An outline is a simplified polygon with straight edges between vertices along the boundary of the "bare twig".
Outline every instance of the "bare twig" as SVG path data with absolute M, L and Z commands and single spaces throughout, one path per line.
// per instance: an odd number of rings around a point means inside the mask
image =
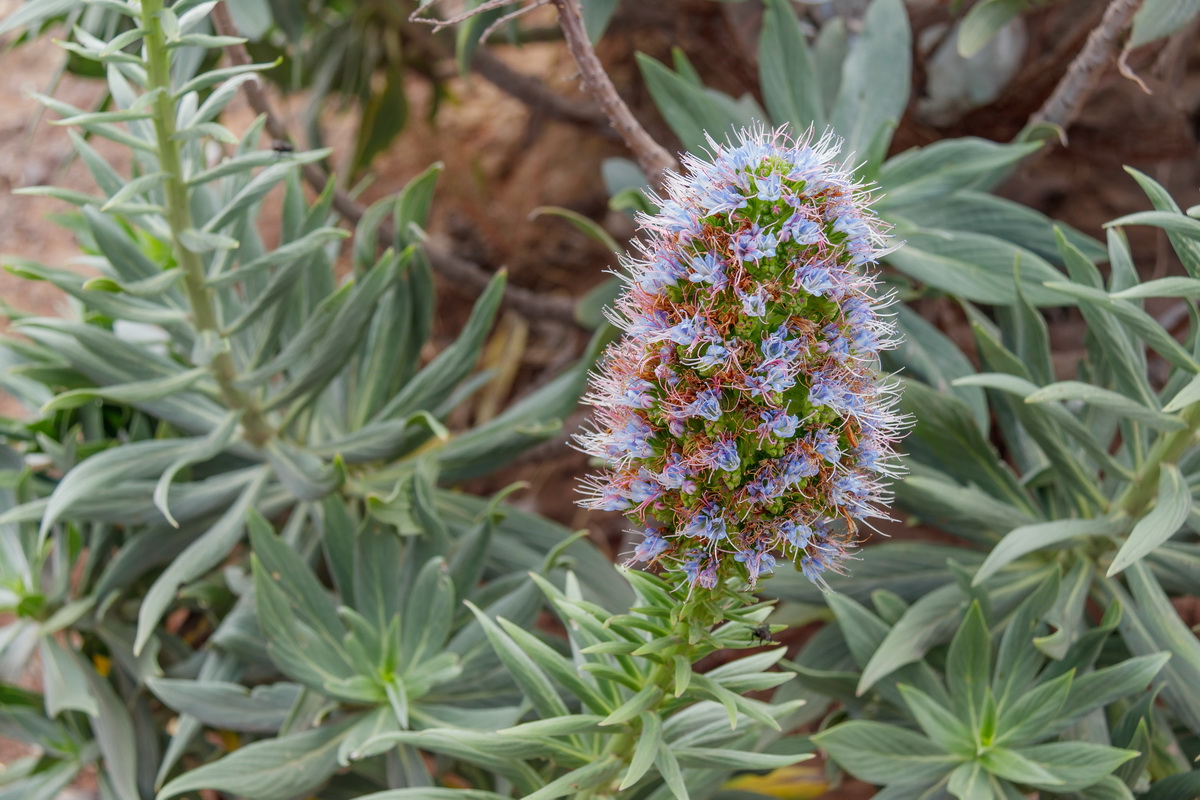
M 1075 58 L 1051 95 L 1037 112 L 1031 116 L 1030 125 L 1045 123 L 1055 125 L 1065 130 L 1075 118 L 1087 97 L 1092 91 L 1104 68 L 1116 54 L 1119 46 L 1118 40 L 1130 26 L 1133 16 L 1141 5 L 1143 0 L 1112 0 L 1105 11 L 1099 25 L 1091 32 L 1084 47 Z
M 480 35 L 480 43 L 486 42 L 495 31 L 527 13 L 535 9 L 549 4 L 552 0 L 532 0 L 529 5 L 521 7 L 511 12 L 500 17 L 487 27 Z
M 622 99 L 598 58 L 585 31 L 580 0 L 552 0 L 558 11 L 568 49 L 580 70 L 581 78 L 587 91 L 595 98 L 613 126 L 633 153 L 640 167 L 654 187 L 662 189 L 667 171 L 678 168 L 677 160 L 645 130 Z
M 425 252 L 434 270 L 451 282 L 480 290 L 488 285 L 493 276 L 478 265 L 456 255 L 444 239 L 434 236 L 424 242 Z M 573 326 L 579 326 L 574 310 L 574 302 L 566 298 L 542 295 L 527 289 L 510 285 L 505 290 L 505 303 L 514 310 L 533 319 L 547 319 Z M 264 117 L 266 132 L 275 139 L 290 141 L 290 135 L 283 121 L 274 111 L 260 83 L 248 80 L 242 86 L 253 110 Z M 334 187 L 333 205 L 337 211 L 354 224 L 362 219 L 366 209 L 340 188 Z M 212 12 L 214 26 L 220 35 L 237 36 L 237 30 L 224 4 L 219 3 Z M 329 184 L 329 174 L 317 164 L 309 163 L 301 166 L 304 179 L 319 192 Z M 230 61 L 239 66 L 251 63 L 250 55 L 242 45 L 236 44 L 226 48 Z M 394 233 L 390 221 L 384 220 L 380 225 L 380 239 L 384 242 L 394 240 Z

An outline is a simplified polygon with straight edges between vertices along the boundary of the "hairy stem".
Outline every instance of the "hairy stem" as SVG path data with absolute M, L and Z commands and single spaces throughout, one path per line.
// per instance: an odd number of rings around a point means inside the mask
M 143 0 L 141 5 L 142 23 L 146 33 L 147 90 L 155 94 L 153 121 L 161 170 L 166 176 L 164 187 L 167 219 L 171 232 L 173 250 L 184 275 L 184 284 L 196 327 L 201 332 L 215 335 L 221 342 L 210 365 L 227 407 L 244 410 L 243 425 L 246 439 L 256 446 L 262 446 L 273 434 L 257 404 L 235 386 L 236 370 L 222 333 L 212 296 L 205 284 L 206 278 L 203 264 L 197 254 L 188 249 L 182 241 L 183 233 L 193 228 L 188 191 L 183 174 L 175 120 L 176 112 L 170 77 L 170 56 L 160 18 L 164 0 Z
M 1143 466 L 1123 493 L 1113 505 L 1135 519 L 1143 515 L 1153 501 L 1157 491 L 1162 465 L 1177 462 L 1196 441 L 1200 427 L 1200 402 L 1187 408 L 1182 415 L 1187 427 L 1182 430 L 1162 434 L 1149 453 Z

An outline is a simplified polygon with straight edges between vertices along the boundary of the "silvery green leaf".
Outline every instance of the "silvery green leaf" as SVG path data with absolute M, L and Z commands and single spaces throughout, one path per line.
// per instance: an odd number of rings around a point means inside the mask
M 969 406 L 979 430 L 986 435 L 989 426 L 987 403 L 983 392 L 979 388 L 952 385 L 954 379 L 973 373 L 974 369 L 969 360 L 953 342 L 934 326 L 906 306 L 900 305 L 897 309 L 897 324 L 905 336 L 899 347 L 884 354 L 884 366 L 890 371 L 897 371 L 902 366 L 912 372 L 932 388 L 942 393 L 950 393 Z
M 129 281 L 136 281 L 156 277 L 163 272 L 162 267 L 150 259 L 124 228 L 113 219 L 94 208 L 88 207 L 83 209 L 82 214 L 96 245 L 107 259 L 116 277 Z M 119 194 L 119 190 L 112 194 Z
M 959 54 L 964 58 L 970 58 L 979 52 L 995 34 L 1028 7 L 1026 0 L 985 0 L 971 7 L 958 26 L 957 47 Z
M 1172 654 L 1162 669 L 1163 696 L 1168 706 L 1183 724 L 1193 731 L 1200 731 L 1200 697 L 1188 687 L 1200 684 L 1200 642 L 1181 619 L 1171 602 L 1144 562 L 1137 562 L 1127 569 L 1125 575 L 1130 591 L 1128 596 L 1117 581 L 1109 580 L 1104 584 L 1110 596 L 1121 604 L 1120 630 L 1123 639 L 1133 653 L 1143 657 L 1167 651 Z
M 844 156 L 856 156 L 857 160 L 881 160 L 908 103 L 911 77 L 910 61 L 911 35 L 907 13 L 901 0 L 874 0 L 868 8 L 860 35 L 853 42 L 842 66 L 841 79 L 830 120 L 832 126 L 845 140 Z M 869 151 L 873 145 L 877 150 L 873 153 Z
M 317 162 L 329 156 L 332 151 L 327 148 L 323 149 L 291 154 L 287 161 L 274 164 L 263 169 L 203 226 L 205 232 L 215 232 L 232 222 L 245 209 L 257 203 L 294 169 L 302 165 Z
M 279 730 L 302 689 L 297 684 L 282 682 L 256 687 L 250 691 L 239 684 L 209 680 L 185 680 L 162 678 L 148 678 L 147 687 L 170 708 L 180 713 L 191 715 L 210 727 L 239 731 L 273 733 Z
M 104 198 L 99 197 L 74 190 L 51 186 L 30 186 L 13 189 L 12 194 L 20 196 L 48 197 L 66 202 L 75 206 L 84 207 L 98 205 L 103 202 Z
M 396 237 L 395 246 L 400 249 L 419 242 L 421 231 L 426 225 L 436 183 L 445 166 L 442 162 L 435 162 L 407 183 L 395 200 L 393 225 Z
M 383 791 L 362 796 L 359 800 L 509 800 L 508 796 L 488 791 L 476 789 L 429 787 L 412 787 L 408 788 Z
M 241 37 L 191 33 L 183 35 L 176 39 L 167 43 L 167 49 L 179 49 L 193 47 L 212 49 L 219 49 L 246 43 L 246 39 Z
M 1023 489 L 975 423 L 968 405 L 962 400 L 915 381 L 904 381 L 902 410 L 909 412 L 919 409 L 922 413 L 914 415 L 915 426 L 905 445 L 912 459 L 932 466 L 967 483 L 973 483 L 991 495 L 1028 512 L 1032 509 Z M 957 385 L 972 385 L 968 376 L 954 380 Z
M 1025 511 L 1002 500 L 997 499 L 973 486 L 961 486 L 933 476 L 914 474 L 895 486 L 899 504 L 924 520 L 944 525 L 956 524 L 956 530 L 961 530 L 961 534 L 985 544 L 994 541 L 994 535 L 1018 525 L 1028 524 L 1032 519 Z
M 1115 556 L 1106 574 L 1110 578 L 1143 558 L 1178 532 L 1192 508 L 1191 492 L 1187 482 L 1175 464 L 1163 463 L 1160 468 L 1156 504 L 1147 515 L 1138 521 Z
M 1184 387 L 1180 389 L 1164 407 L 1163 411 L 1167 413 L 1172 413 L 1183 410 L 1200 400 L 1200 375 L 1195 375 Z
M 1177 297 L 1195 299 L 1200 297 L 1200 279 L 1180 277 L 1170 277 L 1148 281 L 1109 295 L 1116 299 L 1138 299 L 1154 297 Z
M 264 405 L 265 411 L 277 408 L 307 394 L 310 398 L 347 365 L 346 353 L 355 347 L 371 318 L 371 311 L 381 295 L 395 280 L 399 266 L 399 257 L 385 257 L 377 267 L 360 278 L 349 292 L 347 300 L 340 306 L 331 320 L 325 321 L 318 316 L 306 322 L 306 329 L 313 328 L 312 335 L 320 337 L 319 342 L 307 353 L 308 359 L 299 369 L 291 370 L 290 380 L 269 398 Z M 448 353 L 455 349 L 453 345 L 443 353 Z M 306 334 L 303 330 L 296 339 Z
M 950 632 L 957 629 L 961 615 L 967 605 L 960 587 L 952 584 L 938 589 L 914 603 L 890 631 L 863 670 L 858 689 L 860 695 L 898 668 L 921 659 L 929 648 L 945 640 Z
M 147 593 L 139 609 L 137 634 L 134 646 L 135 655 L 140 653 L 154 632 L 162 616 L 176 598 L 176 594 L 183 584 L 202 575 L 219 564 L 240 539 L 244 530 L 246 514 L 259 497 L 269 474 L 266 469 L 256 470 L 239 497 L 209 529 L 184 550 L 156 580 Z M 132 448 L 137 445 L 125 445 L 122 449 Z
M 193 253 L 202 254 L 220 250 L 232 250 L 238 248 L 239 241 L 229 236 L 189 228 L 178 233 L 178 241 L 184 248 Z
M 1071 565 L 1066 575 L 1062 577 L 1057 594 L 1052 605 L 1045 615 L 1046 623 L 1054 629 L 1053 633 L 1033 638 L 1033 644 L 1037 651 L 1059 661 L 1066 657 L 1070 649 L 1082 637 L 1081 630 L 1089 623 L 1084 617 L 1085 606 L 1092 588 L 1095 566 L 1089 557 L 1077 557 Z
M 155 276 L 132 282 L 123 282 L 109 278 L 93 278 L 86 281 L 81 287 L 86 291 L 102 291 L 129 294 L 143 299 L 160 298 L 164 294 L 172 290 L 183 277 L 183 271 L 177 267 L 172 267 Z
M 1156 321 L 1144 311 L 1126 300 L 1116 299 L 1102 290 L 1061 282 L 1048 282 L 1045 288 L 1078 298 L 1081 309 L 1092 306 L 1109 312 L 1116 317 L 1135 335 L 1175 366 L 1194 374 L 1200 371 L 1200 364 Z
M 43 407 L 43 414 L 59 410 L 75 408 L 100 398 L 115 403 L 132 403 L 141 400 L 156 400 L 189 390 L 210 374 L 206 368 L 195 368 L 168 377 L 117 385 L 74 390 L 58 394 Z
M 1047 282 L 1060 281 L 1065 277 L 1046 261 L 1031 251 L 995 237 L 964 231 L 897 228 L 896 235 L 906 240 L 905 246 L 887 256 L 887 261 L 906 274 L 930 286 L 971 301 L 999 305 L 1011 305 L 1017 301 L 1012 278 L 1014 260 L 1020 258 L 1023 286 L 1026 295 L 1035 306 L 1071 305 L 1071 298 L 1061 292 L 1059 285 L 1047 286 Z
M 637 61 L 648 90 L 664 119 L 688 150 L 695 152 L 702 150 L 706 144 L 705 134 L 719 141 L 723 140 L 734 131 L 752 122 L 754 118 L 736 107 L 731 98 L 704 88 L 665 66 L 653 58 L 638 52 Z
M 223 68 L 203 72 L 174 90 L 173 97 L 178 99 L 191 92 L 198 92 L 223 81 L 250 73 L 254 74 L 277 67 L 283 60 L 278 59 L 273 62 L 254 63 Z M 266 151 L 259 154 L 271 157 L 263 164 L 280 159 L 280 155 L 272 151 Z
M 39 539 L 43 541 L 52 527 L 78 504 L 107 487 L 127 481 L 157 476 L 163 469 L 194 445 L 193 440 L 150 440 L 121 445 L 93 455 L 68 472 L 55 488 L 49 499 L 39 530 Z
M 104 773 L 119 797 L 139 797 L 137 755 L 135 729 L 126 704 L 117 695 L 107 680 L 102 678 L 92 670 L 87 670 L 86 675 L 98 707 L 98 712 L 90 717 L 91 728 L 105 763 Z
M 450 440 L 450 433 L 441 422 L 427 412 L 421 411 L 407 418 L 371 423 L 352 433 L 309 447 L 310 452 L 325 457 L 339 456 L 347 463 L 357 463 L 381 460 L 389 460 L 409 451 L 417 444 L 415 440 L 424 441 L 425 437 L 416 437 L 410 429 L 419 426 L 424 427 L 426 432 L 443 441 Z
M 580 701 L 595 714 L 610 715 L 615 707 L 598 690 L 593 679 L 588 675 L 581 674 L 573 663 L 533 634 L 505 619 L 495 620 L 536 664 Z
M 57 99 L 36 93 L 30 93 L 38 102 L 65 118 L 74 117 L 73 123 L 78 125 L 86 130 L 102 137 L 142 152 L 152 154 L 156 153 L 155 145 L 149 141 L 136 136 L 125 129 L 110 123 L 94 122 L 80 122 L 80 119 L 87 119 L 85 112 Z
M 158 794 L 158 800 L 164 800 L 190 791 L 208 789 L 252 797 L 256 800 L 288 800 L 299 795 L 307 795 L 321 786 L 338 768 L 337 753 L 341 742 L 356 716 L 340 722 L 300 733 L 251 743 L 214 762 L 203 765 L 171 780 Z
M 813 56 L 795 13 L 790 3 L 776 1 L 767 3 L 760 37 L 759 74 L 764 99 L 773 121 L 779 124 L 786 122 L 791 123 L 795 130 L 803 130 L 811 126 L 819 130 L 825 127 L 825 114 Z
M 549 678 L 530 656 L 487 615 L 470 601 L 464 601 L 482 627 L 493 648 L 538 713 L 544 718 L 570 715 L 569 711 L 560 698 Z
M 445 559 L 439 556 L 429 560 L 421 569 L 412 583 L 400 616 L 409 623 L 402 626 L 400 644 L 400 669 L 406 670 L 443 651 L 451 628 L 456 605 L 453 587 Z
M 617 791 L 624 791 L 637 783 L 649 770 L 653 766 L 655 757 L 660 749 L 669 746 L 662 740 L 661 719 L 657 713 L 645 712 L 640 715 L 641 729 L 627 770 Z
M 251 545 L 262 566 L 294 608 L 293 617 L 309 623 L 327 638 L 334 641 L 340 640 L 345 627 L 339 619 L 329 593 L 320 583 L 303 560 L 290 545 L 274 533 L 269 522 L 259 513 L 254 512 L 249 515 L 249 534 Z
M 374 742 L 368 741 L 365 745 L 370 746 L 387 742 L 404 742 L 425 751 L 447 755 L 495 772 L 509 779 L 523 795 L 544 784 L 539 774 L 523 761 L 495 754 L 490 748 L 481 748 L 475 743 L 469 743 L 455 730 L 444 731 L 435 729 L 421 732 L 405 731 L 382 734 Z
M 5 34 L 18 28 L 31 29 L 37 28 L 54 18 L 76 9 L 83 4 L 83 0 L 38 0 L 40 1 L 27 3 L 17 10 L 7 15 L 0 23 L 0 34 Z
M 902 215 L 907 206 L 916 205 L 950 196 L 959 190 L 969 188 L 972 183 L 996 170 L 1009 168 L 1041 148 L 1042 144 L 1003 144 L 973 137 L 965 137 L 939 141 L 925 147 L 911 149 L 892 157 L 879 168 L 879 183 L 884 195 L 878 207 L 886 213 L 893 210 Z
M 363 760 L 387 751 L 395 745 L 392 741 L 382 738 L 384 734 L 396 732 L 400 730 L 395 713 L 387 706 L 381 706 L 362 715 L 342 740 L 337 753 L 338 764 L 344 767 L 355 761 Z
M 1145 44 L 1170 35 L 1183 29 L 1200 13 L 1200 5 L 1193 0 L 1148 0 L 1134 15 L 1132 32 L 1126 47 L 1128 51 Z
M 522 800 L 549 800 L 575 794 L 597 788 L 609 782 L 619 775 L 625 764 L 610 755 L 602 757 L 583 767 L 570 771 L 539 789 L 525 796 Z M 659 750 L 657 760 L 661 761 L 664 753 L 670 753 L 669 749 Z M 687 800 L 686 791 L 679 800 Z
M 293 289 L 305 272 L 321 266 L 312 257 L 298 257 L 285 264 L 270 275 L 267 285 L 257 290 L 241 309 L 237 317 L 223 327 L 226 335 L 234 335 L 251 324 L 262 321 L 265 316 L 264 312 L 276 304 L 290 299 L 295 293 Z M 221 276 L 246 275 L 242 269 Z
M 250 81 L 256 81 L 260 80 L 256 73 L 243 71 L 239 74 L 232 75 L 213 90 L 199 107 L 194 114 L 181 121 L 179 130 L 186 130 L 215 119 L 238 94 L 244 84 Z
M 889 219 L 897 218 L 911 223 L 919 228 L 964 231 L 989 235 L 1023 247 L 1052 262 L 1057 262 L 1060 258 L 1054 230 L 1061 230 L 1064 236 L 1090 260 L 1102 260 L 1105 256 L 1105 249 L 1092 238 L 1066 226 L 1053 222 L 1043 214 L 1013 201 L 979 191 L 959 190 L 945 197 L 928 199 L 923 202 L 889 210 L 887 215 Z
M 506 279 L 506 273 L 497 274 L 477 301 L 465 326 L 455 342 L 444 350 L 417 374 L 375 417 L 382 418 L 409 415 L 418 409 L 436 406 L 472 371 L 501 300 Z
M 226 449 L 233 440 L 242 415 L 240 412 L 232 412 L 206 437 L 197 443 L 193 449 L 183 454 L 164 469 L 155 486 L 153 498 L 155 505 L 173 527 L 178 527 L 178 523 L 170 511 L 168 497 L 171 484 L 178 472 L 185 468 L 214 458 Z
M 242 265 L 236 269 L 211 277 L 205 284 L 212 288 L 225 288 L 242 282 L 253 276 L 270 268 L 282 265 L 285 269 L 294 263 L 301 262 L 305 257 L 347 237 L 348 233 L 339 229 L 322 227 L 308 233 L 300 238 L 282 245 L 251 261 Z
M 46 713 L 50 718 L 57 717 L 63 710 L 79 710 L 96 717 L 99 713 L 97 699 L 93 696 L 87 673 L 92 670 L 82 662 L 78 654 L 65 649 L 51 636 L 43 636 L 40 641 L 39 653 L 42 663 L 42 674 Z
M 1080 401 L 1115 411 L 1125 417 L 1139 421 L 1154 429 L 1166 431 L 1177 431 L 1186 427 L 1186 423 L 1181 419 L 1148 407 L 1117 392 L 1090 384 L 1077 381 L 1062 381 L 1041 388 L 1024 397 L 1027 404 L 1034 404 L 1070 400 Z
M 819 733 L 812 737 L 817 744 L 826 750 L 837 764 L 856 777 L 877 784 L 901 785 L 918 784 L 939 779 L 951 771 L 962 759 L 946 752 L 922 735 L 894 725 L 866 720 L 855 720 L 842 723 Z
M 1080 537 L 1095 536 L 1116 536 L 1124 532 L 1129 523 L 1118 519 L 1098 518 L 1094 519 L 1071 519 L 1025 525 L 1010 530 L 988 555 L 983 564 L 976 572 L 972 585 L 979 585 L 1007 565 L 1029 553 Z
M 1156 210 L 1175 215 L 1181 215 L 1181 211 L 1168 192 L 1158 183 L 1148 176 L 1131 167 L 1126 167 L 1126 171 L 1135 179 L 1151 201 Z M 1195 278 L 1200 278 L 1200 242 L 1171 230 L 1167 230 L 1168 238 L 1189 276 Z

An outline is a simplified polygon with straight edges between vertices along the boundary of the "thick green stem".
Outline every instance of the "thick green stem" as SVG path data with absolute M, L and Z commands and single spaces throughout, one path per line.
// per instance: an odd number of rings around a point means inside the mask
M 142 21 L 144 29 L 148 80 L 146 89 L 154 94 L 154 123 L 161 171 L 166 175 L 164 186 L 168 224 L 171 230 L 172 244 L 176 259 L 184 274 L 184 283 L 196 328 L 203 333 L 213 333 L 221 342 L 209 364 L 228 408 L 244 410 L 243 425 L 246 439 L 257 447 L 262 445 L 274 435 L 257 404 L 235 385 L 236 370 L 225 339 L 221 331 L 212 296 L 205 284 L 205 271 L 200 258 L 183 244 L 182 235 L 193 227 L 188 192 L 182 170 L 179 146 L 176 136 L 176 110 L 171 88 L 170 57 L 160 17 L 164 0 L 142 0 Z
M 656 686 L 662 690 L 661 698 L 657 706 L 646 710 L 657 715 L 674 695 L 673 688 L 675 672 L 674 661 L 676 656 L 684 656 L 692 664 L 695 660 L 695 646 L 692 640 L 692 631 L 695 626 L 708 627 L 716 623 L 717 619 L 708 619 L 706 614 L 712 608 L 689 598 L 677 612 L 678 615 L 671 634 L 678 639 L 678 643 L 661 651 L 661 662 L 654 665 L 647 677 L 647 685 Z M 630 763 L 639 741 L 640 731 L 632 726 L 624 732 L 612 738 L 605 750 L 604 757 L 613 758 L 626 764 Z M 617 777 L 608 787 L 601 787 L 576 795 L 574 800 L 591 800 L 618 796 L 618 791 L 621 778 Z M 635 721 L 632 725 L 640 724 Z
M 1200 427 L 1200 402 L 1186 408 L 1182 415 L 1187 426 L 1182 430 L 1161 435 L 1150 451 L 1143 466 L 1120 497 L 1114 502 L 1113 507 L 1122 511 L 1135 519 L 1143 515 L 1153 500 L 1157 491 L 1162 464 L 1176 463 L 1197 440 L 1197 432 Z

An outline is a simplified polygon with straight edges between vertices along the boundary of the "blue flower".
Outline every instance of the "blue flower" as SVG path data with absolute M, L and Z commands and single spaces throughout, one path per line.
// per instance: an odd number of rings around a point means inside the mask
M 776 564 L 776 560 L 774 556 L 760 548 L 738 551 L 735 555 L 735 560 L 745 564 L 748 570 L 751 587 L 756 586 L 759 575 L 764 572 L 769 572 L 773 570 Z
M 712 284 L 717 288 L 721 288 L 725 283 L 724 264 L 710 253 L 706 253 L 690 261 L 690 271 L 688 275 L 688 280 L 693 283 L 707 283 Z
M 834 464 L 839 463 L 842 455 L 837 436 L 827 429 L 822 428 L 814 432 L 810 437 L 811 447 L 827 461 Z
M 791 439 L 795 434 L 800 421 L 797 416 L 787 414 L 785 410 L 768 410 L 760 413 L 760 418 L 764 421 L 757 429 L 760 434 L 764 436 L 770 434 L 780 439 Z
M 814 263 L 805 265 L 798 269 L 796 273 L 796 279 L 797 285 L 810 295 L 817 296 L 826 296 L 832 293 L 837 287 L 837 283 L 830 269 L 824 265 Z
M 724 365 L 730 356 L 730 350 L 721 344 L 715 343 L 709 346 L 703 355 L 696 359 L 697 365 L 704 369 L 713 369 Z
M 766 177 L 758 179 L 758 185 L 757 198 L 762 201 L 771 202 L 779 200 L 783 192 L 783 185 L 781 177 L 777 173 L 773 172 Z
M 777 240 L 775 235 L 755 224 L 748 229 L 733 234 L 730 239 L 731 250 L 734 257 L 741 262 L 756 261 L 765 258 L 772 257 L 776 254 Z
M 667 330 L 667 335 L 670 340 L 680 345 L 691 346 L 702 340 L 707 334 L 707 325 L 697 317 L 684 319 Z
M 739 298 L 741 299 L 744 312 L 750 317 L 759 318 L 765 316 L 767 311 L 766 304 L 766 300 L 761 291 L 751 294 L 744 294 L 739 291 Z
M 659 531 L 654 529 L 646 529 L 644 537 L 635 550 L 634 554 L 630 559 L 630 563 L 639 562 L 652 562 L 670 548 L 670 543 L 662 537 Z
M 688 405 L 686 411 L 693 416 L 698 416 L 714 422 L 720 419 L 722 412 L 720 402 L 721 394 L 712 390 L 707 390 L 699 394 L 695 401 Z
M 732 440 L 719 440 L 714 442 L 707 455 L 710 464 L 717 469 L 729 472 L 737 470 L 741 463 L 736 442 Z
M 684 536 L 696 537 L 711 541 L 716 541 L 727 537 L 726 522 L 717 509 L 710 508 L 708 512 L 699 512 L 689 520 L 680 532 Z
M 717 572 L 718 562 L 716 558 L 702 550 L 691 550 L 687 555 L 682 567 L 689 582 L 696 586 L 712 589 L 717 585 Z
M 806 549 L 814 533 L 812 528 L 806 524 L 789 520 L 784 520 L 780 526 L 780 531 L 788 544 L 800 550 Z

